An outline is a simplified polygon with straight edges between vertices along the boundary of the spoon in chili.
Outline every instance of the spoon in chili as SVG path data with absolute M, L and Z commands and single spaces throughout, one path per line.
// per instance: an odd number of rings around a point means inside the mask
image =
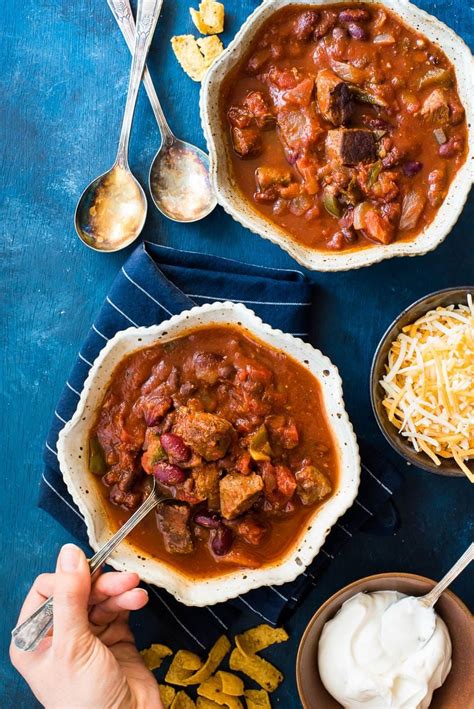
M 161 135 L 162 142 L 153 160 L 149 175 L 149 188 L 154 204 L 163 215 L 172 220 L 179 222 L 193 222 L 204 218 L 215 208 L 217 201 L 210 185 L 209 172 L 209 156 L 196 146 L 176 138 L 169 127 L 149 73 L 145 66 L 143 80 Z M 135 26 L 129 0 L 107 0 L 120 29 L 130 50 L 133 51 L 135 36 Z
M 119 250 L 131 244 L 139 235 L 143 228 L 147 213 L 147 200 L 143 189 L 131 171 L 128 162 L 129 141 L 135 106 L 148 52 L 161 8 L 162 0 L 138 0 L 137 24 L 127 96 L 116 159 L 112 168 L 92 181 L 80 197 L 75 214 L 75 227 L 78 235 L 84 244 L 97 251 L 111 252 Z
M 19 649 L 27 652 L 34 651 L 42 640 L 48 633 L 53 625 L 53 596 L 50 596 L 34 613 L 12 631 L 12 639 L 15 646 Z M 93 556 L 89 561 L 90 572 L 92 577 L 122 541 L 154 507 L 163 502 L 173 499 L 168 495 L 162 495 L 157 492 L 155 479 L 153 477 L 153 487 L 148 497 L 129 519 Z

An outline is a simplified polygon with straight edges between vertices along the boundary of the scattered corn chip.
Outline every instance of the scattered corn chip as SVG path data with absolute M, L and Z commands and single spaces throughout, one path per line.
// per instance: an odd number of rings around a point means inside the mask
M 221 40 L 217 36 L 213 35 L 213 36 L 204 37 L 196 40 L 201 52 L 203 55 L 207 70 L 218 56 L 223 52 L 223 46 Z
M 174 699 L 176 694 L 176 690 L 172 687 L 170 685 L 158 684 L 159 691 L 161 699 L 163 705 L 163 709 L 170 709 L 172 703 Z
M 235 696 L 240 696 L 244 694 L 244 685 L 242 680 L 236 675 L 229 672 L 223 671 L 218 671 L 215 676 L 217 677 L 221 684 L 221 689 L 223 693 L 228 695 Z
M 266 624 L 262 624 L 248 630 L 241 634 L 236 636 L 235 640 L 237 647 L 241 650 L 243 654 L 254 654 L 274 644 L 283 642 L 288 640 L 288 635 L 283 628 L 274 628 Z
M 202 696 L 215 702 L 219 705 L 228 707 L 230 709 L 243 709 L 242 703 L 240 701 L 237 697 L 225 694 L 222 690 L 222 685 L 220 680 L 216 675 L 205 680 L 197 689 L 198 695 Z
M 180 650 L 176 653 L 165 677 L 165 681 L 169 683 L 184 686 L 191 683 L 187 681 L 193 674 L 197 670 L 202 666 L 202 660 L 196 655 L 186 650 Z
M 176 695 L 173 701 L 170 709 L 196 709 L 196 705 L 194 701 L 181 689 Z
M 183 35 L 170 38 L 173 50 L 178 61 L 185 72 L 195 81 L 200 82 L 216 57 L 223 51 L 223 46 L 218 37 L 214 36 L 207 37 L 196 40 L 192 35 Z
M 229 651 L 231 646 L 229 641 L 225 635 L 222 635 L 216 642 L 209 652 L 208 658 L 207 659 L 203 666 L 186 680 L 186 685 L 199 684 L 207 680 L 216 670 L 225 656 Z
M 247 707 L 247 709 L 271 709 L 271 705 L 268 693 L 263 689 L 259 690 L 250 690 L 245 690 L 245 696 Z
M 270 692 L 274 691 L 283 680 L 283 676 L 281 672 L 269 662 L 257 655 L 253 654 L 244 654 L 239 648 L 235 648 L 231 654 L 229 662 L 229 666 L 233 670 L 242 672 L 255 681 L 264 689 Z
M 168 646 L 156 643 L 158 644 L 153 644 L 148 648 L 141 651 L 140 653 L 147 668 L 153 670 L 160 667 L 164 658 L 173 654 L 173 652 Z
M 220 709 L 220 705 L 213 701 L 205 697 L 199 696 L 197 699 L 197 704 L 196 702 L 197 709 Z
M 197 11 L 193 8 L 190 8 L 190 13 L 193 21 L 198 30 L 203 34 L 214 34 L 221 33 L 224 28 L 224 4 L 212 0 L 204 0 L 199 5 L 199 11 Z

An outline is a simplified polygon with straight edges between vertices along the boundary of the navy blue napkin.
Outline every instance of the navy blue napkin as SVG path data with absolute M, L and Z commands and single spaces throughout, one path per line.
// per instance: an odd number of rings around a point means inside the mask
M 137 247 L 119 273 L 80 351 L 56 409 L 45 447 L 44 457 L 46 465 L 41 481 L 39 505 L 56 519 L 85 545 L 88 541 L 82 516 L 68 493 L 59 469 L 56 450 L 58 433 L 75 411 L 84 381 L 93 362 L 107 341 L 118 331 L 131 326 L 147 326 L 158 323 L 181 311 L 207 302 L 226 301 L 242 302 L 272 326 L 308 340 L 312 301 L 312 285 L 302 272 L 250 265 L 227 259 L 191 252 L 184 252 L 146 242 Z M 279 586 L 258 589 L 227 603 L 201 609 L 184 607 L 163 589 L 149 587 L 151 602 L 141 614 L 139 645 L 171 638 L 200 649 L 207 648 L 219 634 L 227 630 L 237 617 L 236 611 L 254 613 L 259 619 L 274 624 L 291 611 L 317 582 L 322 571 L 352 536 L 365 524 L 393 531 L 394 519 L 387 520 L 387 502 L 401 482 L 400 473 L 368 448 L 361 451 L 364 463 L 360 491 L 354 504 L 332 530 L 316 559 L 296 581 Z

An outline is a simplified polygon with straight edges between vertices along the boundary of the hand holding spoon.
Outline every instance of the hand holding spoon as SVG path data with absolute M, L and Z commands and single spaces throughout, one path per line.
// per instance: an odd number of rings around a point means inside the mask
M 145 86 L 161 135 L 162 143 L 153 160 L 149 176 L 149 187 L 152 198 L 157 208 L 168 218 L 180 222 L 192 222 L 202 219 L 210 213 L 216 205 L 216 200 L 209 182 L 209 157 L 197 147 L 175 137 L 170 128 L 165 117 L 149 73 L 146 66 L 143 77 Z M 130 50 L 133 50 L 135 38 L 135 26 L 129 0 L 108 0 L 109 5 Z
M 406 656 L 419 650 L 429 641 L 435 631 L 436 621 L 436 616 L 433 608 L 443 592 L 474 558 L 474 542 L 469 547 L 442 579 L 426 595 L 418 597 L 410 596 L 405 597 L 389 606 L 382 617 L 381 626 L 381 642 L 386 651 L 396 654 L 400 657 Z
M 17 648 L 24 651 L 35 651 L 42 639 L 46 636 L 53 625 L 53 596 L 51 596 L 28 618 L 12 631 L 12 640 Z M 91 577 L 99 569 L 119 544 L 150 511 L 157 505 L 169 499 L 169 495 L 161 495 L 157 493 L 155 479 L 153 479 L 153 486 L 150 494 L 125 524 L 123 524 L 110 540 L 103 545 L 89 561 Z
M 85 244 L 98 251 L 116 251 L 129 245 L 138 237 L 144 225 L 147 212 L 147 201 L 144 191 L 130 170 L 128 162 L 128 151 L 130 134 L 136 102 L 148 52 L 163 0 L 138 0 L 137 28 L 126 103 L 116 159 L 111 169 L 94 180 L 83 193 L 76 208 L 75 225 L 78 235 Z

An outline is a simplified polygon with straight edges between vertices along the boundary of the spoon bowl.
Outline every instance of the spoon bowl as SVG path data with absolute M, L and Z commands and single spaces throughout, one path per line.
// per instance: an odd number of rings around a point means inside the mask
M 116 163 L 111 169 L 93 180 L 81 195 L 75 213 L 75 226 L 77 234 L 84 244 L 96 251 L 105 252 L 113 252 L 124 248 L 133 242 L 143 229 L 147 213 L 147 200 L 143 189 L 128 168 Z
M 200 220 L 209 214 L 215 207 L 217 202 L 211 187 L 209 177 L 209 156 L 197 147 L 186 142 L 178 139 L 172 135 L 164 140 L 151 165 L 149 176 L 149 188 L 154 204 L 163 215 L 172 220 L 179 222 L 192 222 Z

